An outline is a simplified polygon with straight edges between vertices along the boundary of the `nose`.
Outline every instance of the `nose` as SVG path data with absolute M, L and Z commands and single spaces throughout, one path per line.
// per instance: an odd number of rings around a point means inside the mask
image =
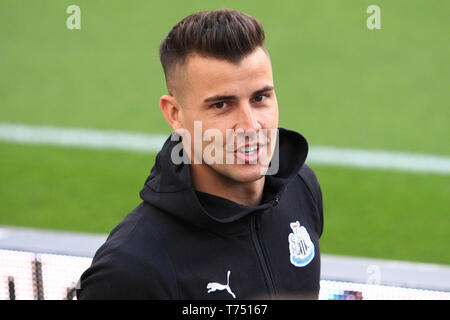
M 245 103 L 239 106 L 239 112 L 237 112 L 237 121 L 234 129 L 237 130 L 243 130 L 244 132 L 251 131 L 257 131 L 261 129 L 262 127 L 258 120 L 256 111 L 250 104 L 246 103 Z

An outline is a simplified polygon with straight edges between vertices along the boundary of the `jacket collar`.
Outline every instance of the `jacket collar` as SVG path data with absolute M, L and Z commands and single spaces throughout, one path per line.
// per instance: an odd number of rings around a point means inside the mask
M 272 207 L 275 201 L 280 201 L 285 188 L 289 182 L 299 171 L 306 159 L 308 148 L 306 140 L 300 133 L 279 127 L 279 133 L 276 147 L 279 153 L 279 167 L 276 174 L 266 176 L 263 201 L 260 205 L 251 207 L 238 204 L 230 200 L 213 195 L 196 191 L 193 186 L 189 164 L 174 164 L 171 159 L 171 153 L 174 147 L 180 142 L 171 140 L 171 136 L 168 138 L 156 158 L 155 164 L 150 173 L 140 194 L 143 201 L 189 223 L 202 227 L 223 229 L 227 225 L 228 227 L 237 226 L 239 221 L 243 218 L 255 212 L 262 211 Z

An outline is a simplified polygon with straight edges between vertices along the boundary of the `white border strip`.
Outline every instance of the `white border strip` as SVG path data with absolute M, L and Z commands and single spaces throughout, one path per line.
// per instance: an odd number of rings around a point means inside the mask
M 109 149 L 140 152 L 158 152 L 169 135 L 137 133 L 116 131 L 108 131 L 89 129 L 66 128 L 47 126 L 35 126 L 15 124 L 0 123 L 0 141 L 29 144 L 53 145 L 75 147 L 84 147 L 96 149 Z M 309 148 L 308 163 L 338 166 L 383 169 L 424 173 L 450 174 L 450 157 L 446 156 L 429 155 L 386 151 L 364 150 L 319 146 Z
M 450 300 L 450 292 L 424 289 L 398 287 L 394 286 L 390 286 L 371 284 L 358 283 L 339 281 L 321 280 L 319 298 L 321 300 L 355 300 L 359 299 L 366 300 Z
M 391 260 L 361 257 L 356 257 L 327 254 L 322 254 L 322 279 L 340 281 L 345 281 L 369 284 L 395 286 L 422 289 L 430 289 L 450 292 L 450 265 Z

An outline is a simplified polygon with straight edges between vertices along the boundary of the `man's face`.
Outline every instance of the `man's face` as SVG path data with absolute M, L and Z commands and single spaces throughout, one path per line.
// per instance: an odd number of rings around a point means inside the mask
M 224 178 L 243 183 L 255 181 L 262 177 L 262 173 L 272 155 L 276 138 L 271 133 L 270 129 L 275 133 L 278 126 L 278 106 L 274 88 L 271 63 L 267 54 L 262 48 L 258 48 L 248 55 L 237 64 L 224 60 L 200 56 L 195 54 L 188 57 L 185 64 L 180 71 L 181 75 L 177 81 L 179 90 L 176 95 L 176 99 L 181 105 L 180 111 L 182 126 L 190 133 L 191 139 L 190 145 L 191 155 L 194 151 L 194 134 L 198 135 L 199 123 L 201 123 L 201 134 L 212 132 L 214 137 L 203 137 L 203 141 L 200 155 L 200 148 L 195 148 L 196 158 L 202 160 L 202 166 Z M 207 158 L 212 155 L 216 159 L 222 159 L 211 164 Z M 216 139 L 219 131 L 224 139 Z M 193 127 L 197 120 L 197 130 Z

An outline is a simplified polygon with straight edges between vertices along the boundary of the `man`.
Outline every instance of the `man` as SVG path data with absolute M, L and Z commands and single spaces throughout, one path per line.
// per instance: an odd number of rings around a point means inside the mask
M 269 55 L 264 45 L 264 32 L 259 22 L 254 18 L 235 10 L 219 10 L 193 14 L 176 24 L 160 45 L 160 57 L 165 74 L 169 94 L 160 98 L 160 109 L 175 132 L 162 148 L 140 194 L 143 202 L 112 231 L 104 245 L 97 251 L 91 266 L 80 278 L 79 299 L 240 299 L 287 297 L 300 298 L 318 298 L 320 271 L 319 239 L 323 229 L 323 216 L 321 189 L 313 172 L 305 163 L 308 148 L 306 140 L 298 133 L 278 127 L 278 110 Z

